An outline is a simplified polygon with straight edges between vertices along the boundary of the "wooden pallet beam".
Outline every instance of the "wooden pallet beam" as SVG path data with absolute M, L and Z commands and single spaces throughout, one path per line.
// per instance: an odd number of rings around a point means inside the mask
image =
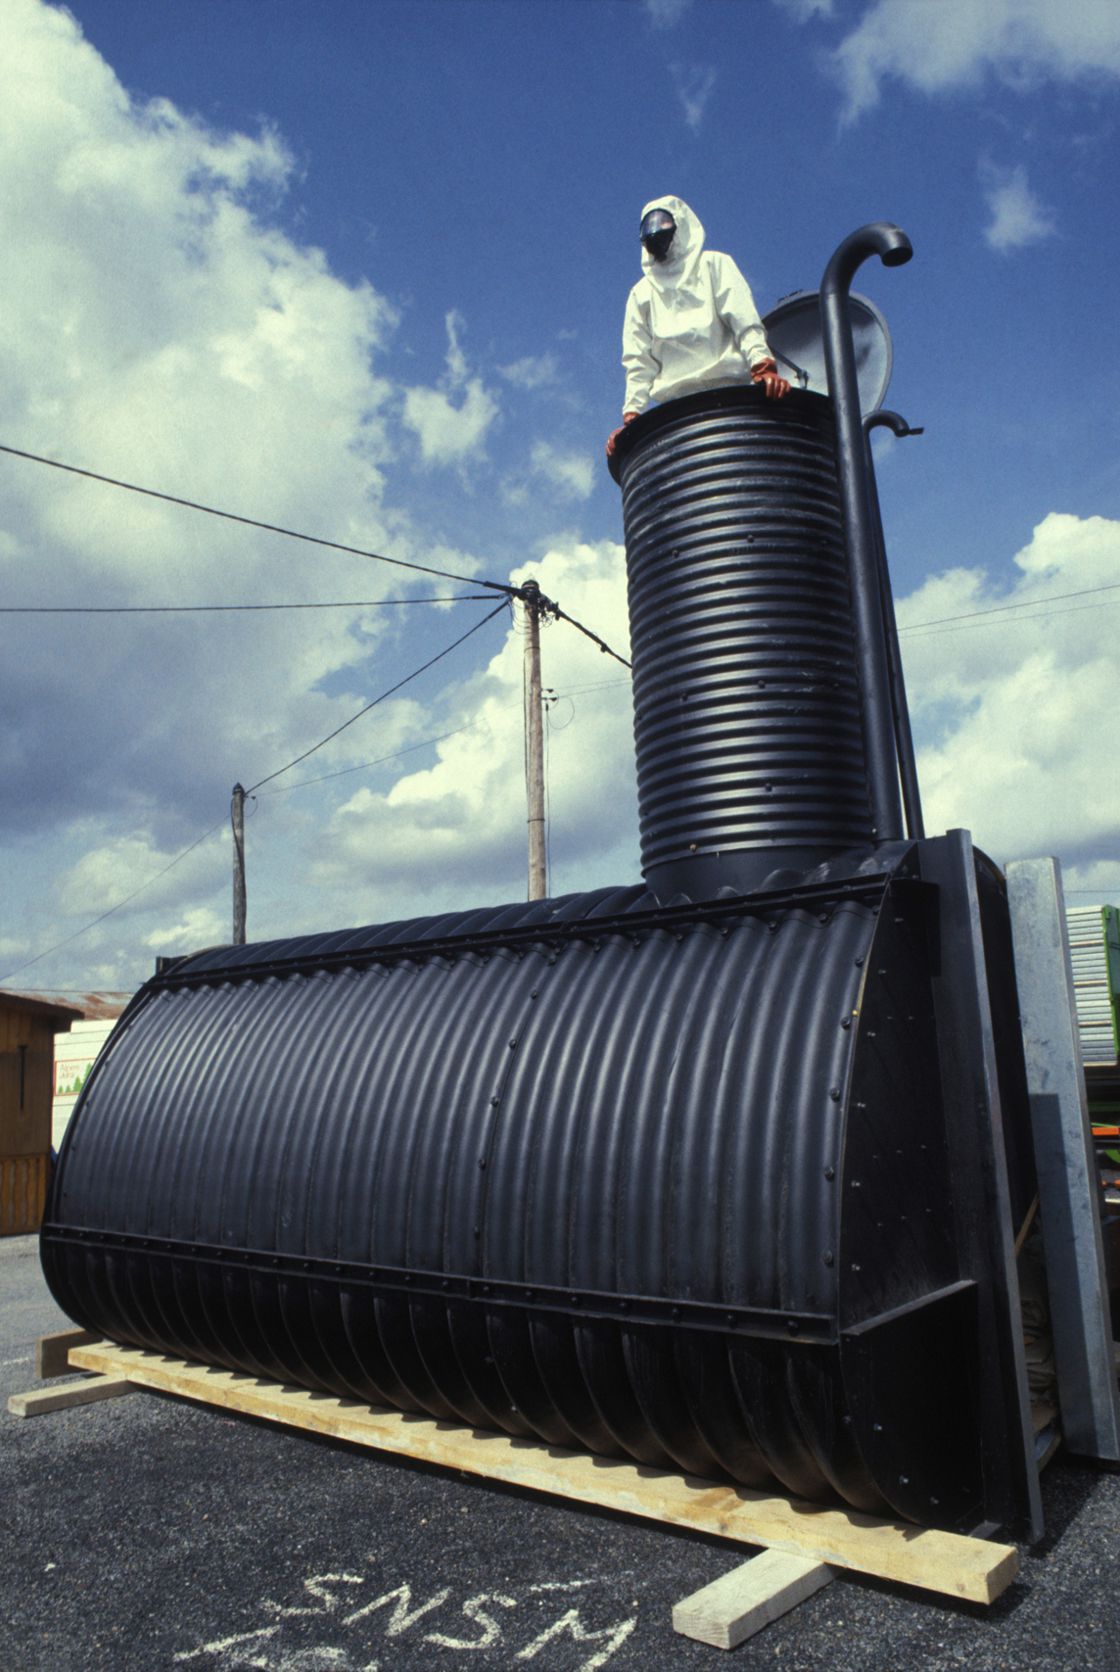
M 108 1373 L 50 1388 L 11 1395 L 8 1400 L 8 1411 L 13 1416 L 25 1418 L 71 1408 L 122 1396 L 137 1391 L 136 1384 L 125 1375 Z
M 787 1613 L 832 1580 L 832 1569 L 808 1557 L 770 1548 L 674 1605 L 671 1624 L 677 1633 L 718 1648 L 731 1649 Z
M 136 1384 L 244 1414 L 535 1491 L 717 1536 L 738 1544 L 783 1550 L 836 1566 L 981 1603 L 991 1603 L 1012 1582 L 1019 1568 L 1016 1547 L 889 1521 L 711 1481 L 567 1451 L 540 1443 L 461 1427 L 154 1354 L 103 1344 L 77 1347 L 69 1355 L 75 1367 L 128 1378 Z
M 69 1374 L 71 1370 L 68 1355 L 72 1347 L 91 1343 L 100 1338 L 90 1332 L 75 1328 L 42 1336 L 37 1339 L 35 1350 L 35 1374 L 38 1380 L 48 1380 Z

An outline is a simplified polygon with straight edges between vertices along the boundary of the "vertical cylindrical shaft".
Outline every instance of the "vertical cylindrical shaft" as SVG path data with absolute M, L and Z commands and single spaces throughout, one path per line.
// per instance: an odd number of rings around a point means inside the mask
M 244 811 L 245 791 L 238 782 L 232 789 L 231 818 L 233 838 L 233 910 L 232 939 L 234 944 L 246 944 L 246 894 L 244 832 Z
M 524 587 L 526 622 L 524 657 L 525 765 L 527 806 L 528 852 L 528 900 L 545 898 L 547 889 L 544 795 L 543 717 L 540 656 L 540 615 L 537 583 L 530 581 Z
M 842 852 L 870 849 L 873 839 L 849 574 L 836 462 L 832 405 L 822 394 L 795 390 L 780 402 L 765 399 L 762 390 L 739 388 L 688 397 L 642 417 L 626 429 L 621 474 L 626 535 L 642 872 L 658 899 L 710 897 L 726 885 L 749 893 L 775 870 L 807 870 Z

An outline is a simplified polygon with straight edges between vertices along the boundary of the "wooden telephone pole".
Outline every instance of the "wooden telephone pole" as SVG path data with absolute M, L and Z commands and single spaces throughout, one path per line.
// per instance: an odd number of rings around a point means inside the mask
M 245 791 L 239 782 L 232 788 L 231 817 L 233 839 L 233 943 L 239 945 L 246 944 L 246 895 L 244 829 L 244 813 Z
M 544 794 L 544 752 L 540 649 L 540 620 L 539 585 L 529 580 L 523 588 L 526 623 L 523 675 L 525 718 L 525 769 L 527 805 L 528 851 L 528 900 L 544 899 L 547 889 Z

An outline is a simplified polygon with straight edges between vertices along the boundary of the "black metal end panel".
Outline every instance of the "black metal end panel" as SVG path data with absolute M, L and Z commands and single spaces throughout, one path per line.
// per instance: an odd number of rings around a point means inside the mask
M 853 1436 L 876 1488 L 896 1515 L 945 1528 L 972 1528 L 982 1517 L 983 1495 L 977 1412 L 979 1342 L 974 1285 L 960 1263 L 954 1231 L 954 1183 L 945 1125 L 938 1035 L 931 992 L 940 894 L 932 884 L 900 879 L 892 882 L 879 913 L 854 1026 L 857 1033 L 841 1178 L 840 1299 L 844 1375 L 852 1416 Z
M 1021 1034 L 1007 1025 L 1006 1010 L 1014 992 L 1009 946 L 1001 951 L 1007 920 L 991 900 L 983 910 L 980 895 L 1001 884 L 990 862 L 977 855 L 966 830 L 916 844 L 920 873 L 938 887 L 937 943 L 931 950 L 932 981 L 949 1158 L 954 1190 L 954 1233 L 962 1275 L 975 1280 L 979 1340 L 978 1410 L 986 1521 L 1041 1537 L 1043 1521 L 1027 1382 L 1015 1245 L 1025 1180 L 1022 1174 L 1024 1144 L 1029 1147 L 1030 1104 L 1019 1105 L 1015 1087 L 1025 1088 Z M 1016 1157 L 1018 1208 L 1014 1205 L 1007 1158 L 1009 1148 Z M 1010 1089 L 1011 1101 L 1005 1105 L 1001 1093 Z M 994 1020 L 991 991 L 997 995 Z

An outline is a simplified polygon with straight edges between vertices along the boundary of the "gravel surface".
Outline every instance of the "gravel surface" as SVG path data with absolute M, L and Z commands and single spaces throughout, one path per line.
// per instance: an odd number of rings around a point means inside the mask
M 0 1670 L 7 1672 L 370 1672 L 532 1668 L 537 1672 L 719 1667 L 722 1653 L 672 1634 L 671 1605 L 742 1561 L 735 1547 L 541 1499 L 147 1393 L 22 1421 L 6 1414 L 7 1395 L 33 1387 L 35 1338 L 68 1325 L 42 1283 L 34 1237 L 0 1240 L 0 1500 L 5 1538 L 0 1577 Z M 1116 1580 L 1120 1477 L 1057 1459 L 1043 1476 L 1047 1540 L 1025 1555 L 1021 1577 L 992 1609 L 952 1603 L 844 1576 L 733 1652 L 736 1667 L 891 1672 L 952 1668 L 1114 1672 L 1120 1667 L 1120 1588 Z

